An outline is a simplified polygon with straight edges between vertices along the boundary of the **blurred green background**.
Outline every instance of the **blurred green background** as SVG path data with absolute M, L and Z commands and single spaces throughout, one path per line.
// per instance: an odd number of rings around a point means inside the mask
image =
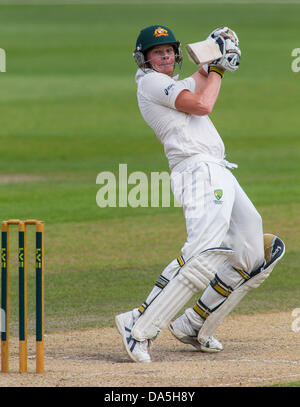
M 222 83 L 221 93 L 211 117 L 226 145 L 227 159 L 240 165 L 234 173 L 263 217 L 265 231 L 277 234 L 286 242 L 286 256 L 263 285 L 248 295 L 234 312 L 240 313 L 290 310 L 300 306 L 299 242 L 300 176 L 300 143 L 299 138 L 300 74 L 292 71 L 292 49 L 300 47 L 299 28 L 300 4 L 246 3 L 162 2 L 106 2 L 97 4 L 43 5 L 33 1 L 34 5 L 0 4 L 0 47 L 6 51 L 7 73 L 0 73 L 0 208 L 1 218 L 36 218 L 46 221 L 46 262 L 45 295 L 46 331 L 113 325 L 114 315 L 143 302 L 163 268 L 179 254 L 186 237 L 184 219 L 180 208 L 98 208 L 96 201 L 97 190 L 96 177 L 101 171 L 112 171 L 117 177 L 120 162 L 128 164 L 128 172 L 143 171 L 150 177 L 151 171 L 168 171 L 168 164 L 161 145 L 140 115 L 136 101 L 135 66 L 132 54 L 139 31 L 146 26 L 158 23 L 169 26 L 183 45 L 204 39 L 215 28 L 226 25 L 231 27 L 239 34 L 242 57 L 240 69 L 236 74 L 227 73 Z M 13 255 L 12 290 L 13 330 L 17 331 L 17 259 Z M 29 281 L 29 326 L 34 327 L 34 274 L 31 270 Z M 191 75 L 196 69 L 185 56 L 181 77 Z M 17 236 L 12 233 L 11 244 L 15 248 Z M 29 232 L 29 246 L 33 244 L 33 233 Z M 33 256 L 28 260 L 33 269 Z

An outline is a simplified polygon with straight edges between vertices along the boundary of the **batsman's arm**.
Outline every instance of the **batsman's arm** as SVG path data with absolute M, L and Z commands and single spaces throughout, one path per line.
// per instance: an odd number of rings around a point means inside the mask
M 219 74 L 215 72 L 211 72 L 206 76 L 201 73 L 198 71 L 192 76 L 195 81 L 195 91 L 194 93 L 188 90 L 183 90 L 177 97 L 175 103 L 175 108 L 180 111 L 190 114 L 199 115 L 197 116 L 207 115 L 211 113 L 218 97 L 221 85 L 222 78 Z

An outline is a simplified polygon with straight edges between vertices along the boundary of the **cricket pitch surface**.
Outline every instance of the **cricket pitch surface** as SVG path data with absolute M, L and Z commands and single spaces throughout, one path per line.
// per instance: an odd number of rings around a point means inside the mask
M 216 331 L 216 336 L 223 344 L 225 350 L 216 354 L 201 353 L 191 346 L 178 342 L 167 329 L 161 335 L 153 344 L 151 354 L 153 362 L 146 364 L 138 364 L 130 361 L 123 347 L 121 339 L 116 328 L 104 328 L 51 334 L 45 335 L 45 374 L 35 374 L 35 348 L 34 337 L 28 339 L 28 374 L 18 374 L 18 338 L 11 338 L 10 353 L 10 373 L 0 373 L 0 387 L 17 387 L 21 386 L 46 387 L 144 387 L 231 387 L 265 386 L 300 381 L 300 332 L 294 332 L 292 328 L 292 312 L 273 313 L 229 316 Z

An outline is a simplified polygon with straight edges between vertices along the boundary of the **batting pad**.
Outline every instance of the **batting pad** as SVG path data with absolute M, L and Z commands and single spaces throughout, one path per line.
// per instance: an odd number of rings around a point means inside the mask
M 264 239 L 265 253 L 267 262 L 263 270 L 234 290 L 220 306 L 208 316 L 198 334 L 198 341 L 202 344 L 206 342 L 210 336 L 212 336 L 224 319 L 235 307 L 241 300 L 251 289 L 256 288 L 263 283 L 270 274 L 278 261 L 282 258 L 285 252 L 285 245 L 276 235 L 265 234 Z
M 202 252 L 198 255 L 192 257 L 180 268 L 178 273 L 166 286 L 161 292 L 152 302 L 145 311 L 139 318 L 133 327 L 131 333 L 132 337 L 138 341 L 142 341 L 146 339 L 155 339 L 160 333 L 193 295 L 197 292 L 205 289 L 216 273 L 220 265 L 224 263 L 234 252 L 228 248 L 212 248 Z

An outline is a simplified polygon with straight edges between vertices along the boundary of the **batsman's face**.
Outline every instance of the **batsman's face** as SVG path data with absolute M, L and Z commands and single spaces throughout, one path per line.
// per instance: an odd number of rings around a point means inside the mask
M 163 73 L 169 76 L 172 76 L 174 70 L 175 58 L 175 54 L 172 45 L 164 44 L 166 45 L 160 45 L 156 46 L 150 50 L 146 54 L 146 59 L 151 65 L 154 70 L 160 73 Z

